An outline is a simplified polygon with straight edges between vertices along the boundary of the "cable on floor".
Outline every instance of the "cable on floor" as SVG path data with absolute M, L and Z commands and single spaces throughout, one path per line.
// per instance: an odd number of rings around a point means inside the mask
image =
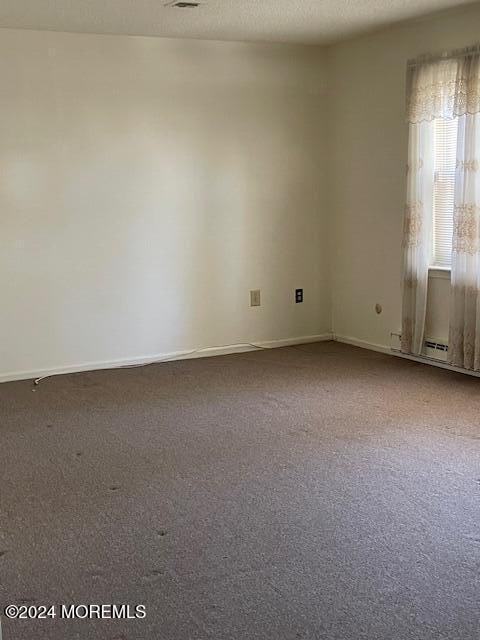
M 137 368 L 166 362 L 182 360 L 192 355 L 215 349 L 247 347 L 251 347 L 258 350 L 269 350 L 275 348 L 267 346 L 248 342 L 246 343 L 242 343 L 230 345 L 219 345 L 211 347 L 202 347 L 176 355 L 171 356 L 128 365 L 121 365 L 102 368 L 102 370 L 129 369 Z M 58 373 L 52 373 L 34 379 L 34 385 L 38 386 L 43 380 L 60 375 L 64 375 L 63 371 Z

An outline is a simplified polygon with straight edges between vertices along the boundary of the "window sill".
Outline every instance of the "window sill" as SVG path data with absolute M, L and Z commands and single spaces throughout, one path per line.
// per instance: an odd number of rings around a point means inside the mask
M 451 268 L 449 267 L 429 266 L 429 278 L 437 278 L 441 279 L 450 280 L 451 272 Z

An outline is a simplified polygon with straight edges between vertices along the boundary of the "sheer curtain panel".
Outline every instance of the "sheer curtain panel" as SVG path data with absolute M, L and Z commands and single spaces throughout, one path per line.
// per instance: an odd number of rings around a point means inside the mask
M 405 215 L 402 326 L 402 352 L 421 356 L 423 349 L 428 281 L 428 271 L 433 262 L 433 208 L 435 140 L 435 121 L 456 119 L 457 128 L 452 247 L 451 256 L 451 307 L 449 337 L 449 359 L 451 363 L 462 368 L 480 370 L 480 52 L 478 46 L 432 59 L 419 59 L 409 64 L 407 95 L 407 111 L 409 126 L 409 146 L 407 172 L 407 194 Z
M 450 329 L 449 334 L 449 358 L 452 364 L 467 369 L 479 371 L 480 367 L 480 53 L 467 56 L 459 62 L 458 76 L 462 79 L 459 85 L 456 109 L 459 116 L 458 127 L 452 255 Z

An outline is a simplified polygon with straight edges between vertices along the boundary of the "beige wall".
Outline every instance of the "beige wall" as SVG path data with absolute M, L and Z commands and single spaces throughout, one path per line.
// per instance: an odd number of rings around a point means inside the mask
M 315 48 L 3 30 L 0 39 L 0 221 L 0 378 L 66 367 L 154 356 L 174 351 L 242 342 L 310 336 L 330 331 L 331 314 L 328 282 L 324 166 L 326 150 L 325 53 Z M 249 308 L 249 289 L 262 289 L 262 308 Z M 305 303 L 294 305 L 294 287 L 305 289 Z
M 0 222 L 0 380 L 52 370 L 153 357 L 172 352 L 233 343 L 294 338 L 329 333 L 372 344 L 390 346 L 390 331 L 399 331 L 401 296 L 401 250 L 407 130 L 404 121 L 404 87 L 406 60 L 420 53 L 467 45 L 478 40 L 480 4 L 388 29 L 325 49 L 317 48 L 4 30 L 0 39 Z M 447 337 L 449 279 L 435 278 L 430 288 L 427 333 L 438 340 Z M 248 291 L 262 289 L 262 307 L 250 309 Z M 292 292 L 297 287 L 305 288 L 305 303 L 295 306 Z M 381 316 L 374 312 L 377 301 L 384 307 Z
M 385 30 L 335 46 L 329 49 L 331 103 L 330 107 L 331 155 L 329 164 L 332 264 L 333 324 L 336 335 L 380 345 L 390 346 L 390 331 L 399 331 L 401 308 L 401 244 L 405 190 L 405 168 L 407 148 L 407 129 L 404 119 L 406 61 L 416 55 L 469 45 L 479 41 L 480 4 Z M 431 288 L 427 330 L 437 338 L 445 338 L 448 334 L 448 280 L 435 279 Z M 377 302 L 383 305 L 383 313 L 377 316 L 374 307 Z

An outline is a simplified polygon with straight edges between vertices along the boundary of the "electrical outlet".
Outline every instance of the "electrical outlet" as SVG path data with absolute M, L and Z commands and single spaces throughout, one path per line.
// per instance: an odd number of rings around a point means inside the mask
M 295 290 L 295 302 L 298 303 L 303 303 L 303 289 L 301 288 Z
M 251 290 L 250 293 L 250 306 L 253 307 L 257 306 L 261 306 L 261 301 L 260 290 Z

